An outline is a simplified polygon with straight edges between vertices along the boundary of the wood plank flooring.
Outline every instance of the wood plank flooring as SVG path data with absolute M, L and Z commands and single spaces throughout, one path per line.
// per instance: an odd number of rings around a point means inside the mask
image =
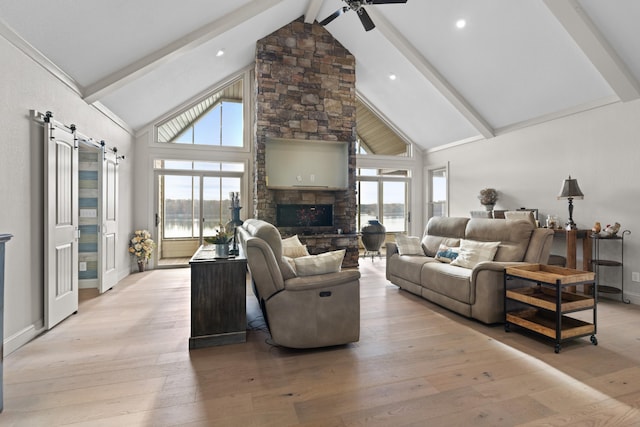
M 327 349 L 297 351 L 271 346 L 254 297 L 250 295 L 248 343 L 188 351 L 190 269 L 165 269 L 133 274 L 103 296 L 84 290 L 78 314 L 8 356 L 4 362 L 5 384 L 4 412 L 0 416 L 0 426 L 336 426 L 566 426 L 589 425 L 640 426 L 640 307 L 608 301 L 599 303 L 598 346 L 591 345 L 588 337 L 565 343 L 561 354 L 555 354 L 550 341 L 516 332 L 506 333 L 501 325 L 487 326 L 452 313 L 397 288 L 384 280 L 384 259 L 361 259 L 361 338 L 358 343 Z

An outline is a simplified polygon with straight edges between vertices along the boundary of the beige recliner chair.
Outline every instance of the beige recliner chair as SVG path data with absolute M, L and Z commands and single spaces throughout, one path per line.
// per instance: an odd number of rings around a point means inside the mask
M 273 341 L 279 345 L 292 348 L 312 348 L 338 345 L 358 341 L 360 329 L 359 270 L 347 270 L 311 276 L 298 277 L 288 261 L 283 258 L 281 235 L 276 227 L 265 221 L 249 218 L 238 230 L 239 241 L 246 255 L 255 293 L 259 302 Z

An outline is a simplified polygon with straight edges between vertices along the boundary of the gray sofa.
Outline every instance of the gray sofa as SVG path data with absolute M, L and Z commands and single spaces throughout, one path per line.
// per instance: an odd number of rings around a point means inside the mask
M 546 263 L 548 259 L 553 237 L 553 230 L 535 228 L 529 221 L 497 219 L 450 217 L 432 217 L 428 223 L 421 241 L 421 245 L 424 253 L 417 255 L 399 255 L 397 243 L 386 243 L 386 279 L 399 287 L 462 315 L 489 324 L 504 321 L 503 279 L 505 266 L 520 263 Z M 483 242 L 500 242 L 493 261 L 480 262 L 472 268 L 466 268 L 438 261 L 435 257 L 441 243 L 450 246 L 458 246 L 461 239 Z
M 291 348 L 312 348 L 339 345 L 358 341 L 360 330 L 359 270 L 344 270 L 322 274 L 299 276 L 283 255 L 281 235 L 274 225 L 258 219 L 247 219 L 238 229 L 239 241 L 246 255 L 255 293 L 258 300 L 274 343 Z

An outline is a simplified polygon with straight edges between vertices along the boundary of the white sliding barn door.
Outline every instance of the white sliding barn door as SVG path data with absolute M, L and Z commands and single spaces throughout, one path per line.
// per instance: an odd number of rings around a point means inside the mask
M 99 290 L 101 294 L 113 287 L 117 283 L 116 249 L 118 222 L 118 200 L 117 196 L 118 176 L 118 168 L 116 155 L 112 153 L 104 153 L 101 169 L 102 189 L 102 205 L 101 246 L 100 250 L 101 254 L 101 277 Z
M 75 135 L 66 129 L 57 127 L 52 123 L 45 123 L 45 154 L 44 158 L 45 168 L 45 224 L 44 228 L 45 236 L 45 314 L 45 328 L 50 329 L 70 315 L 77 312 L 78 306 L 78 151 L 75 147 Z

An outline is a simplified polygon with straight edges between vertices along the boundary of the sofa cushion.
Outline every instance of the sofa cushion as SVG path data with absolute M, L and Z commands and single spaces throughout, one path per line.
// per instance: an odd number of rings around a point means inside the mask
M 469 218 L 457 217 L 432 217 L 427 224 L 424 235 L 422 239 L 422 244 L 424 252 L 427 256 L 434 257 L 441 243 L 450 246 L 458 246 L 460 238 L 465 238 L 465 229 Z
M 442 262 L 449 263 L 456 259 L 459 253 L 459 246 L 449 246 L 441 243 L 436 254 L 435 259 Z
M 423 249 L 419 238 L 415 236 L 408 236 L 404 234 L 396 234 L 395 238 L 398 249 L 399 255 L 423 255 L 425 254 Z
M 451 263 L 452 266 L 457 266 L 471 269 L 475 267 L 478 263 L 486 261 L 492 261 L 494 258 L 501 242 L 481 242 L 470 240 L 462 239 L 460 243 L 459 254 Z
M 429 285 L 428 288 L 433 291 L 467 304 L 472 303 L 471 286 L 471 278 L 472 270 L 453 266 L 450 264 L 437 262 L 433 263 L 425 264 L 422 268 L 420 283 Z
M 471 240 L 484 242 L 491 241 L 501 241 L 500 246 L 493 260 L 500 262 L 519 262 L 523 261 L 534 228 L 532 224 L 526 220 L 483 219 L 472 219 L 467 223 L 465 238 Z
M 339 272 L 346 252 L 346 250 L 344 249 L 324 253 L 295 258 L 293 259 L 297 276 L 310 276 L 331 273 Z
M 423 264 L 431 262 L 437 262 L 434 258 L 423 256 L 410 256 L 394 254 L 389 259 L 386 267 L 389 274 L 413 283 L 420 284 L 421 282 L 421 271 Z

